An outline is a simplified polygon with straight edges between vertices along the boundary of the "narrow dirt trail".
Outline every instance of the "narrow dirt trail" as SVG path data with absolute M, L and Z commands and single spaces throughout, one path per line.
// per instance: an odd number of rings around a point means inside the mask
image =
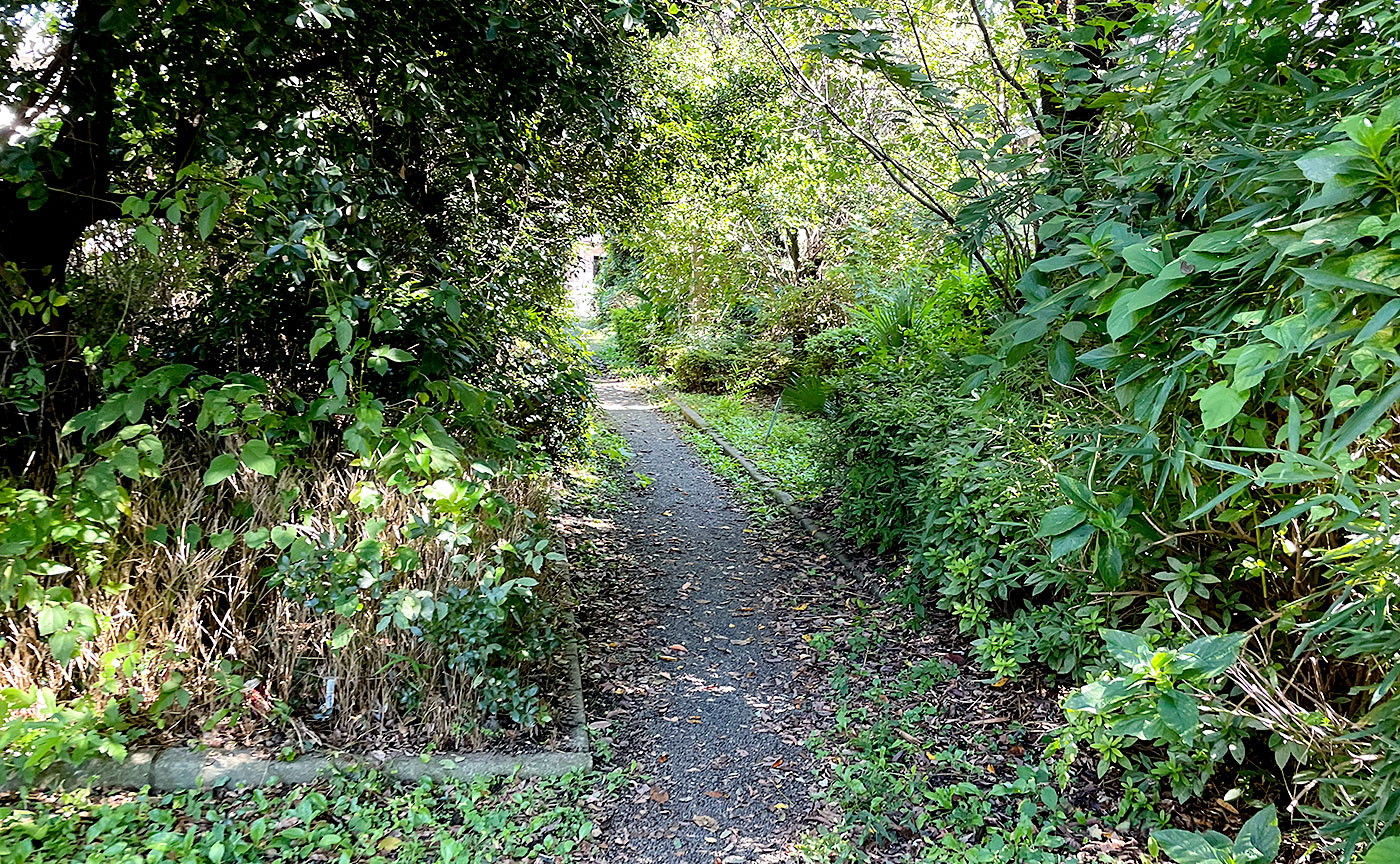
M 636 763 L 643 783 L 611 813 L 604 838 L 604 861 L 616 862 L 704 861 L 726 863 L 791 861 L 790 845 L 799 823 L 810 808 L 811 762 L 798 737 L 784 722 L 807 711 L 797 680 L 806 671 L 793 655 L 794 632 L 782 622 L 781 603 L 793 581 L 752 537 L 744 510 L 729 497 L 691 449 L 647 399 L 622 382 L 598 382 L 599 400 L 635 454 L 631 469 L 653 480 L 636 486 L 609 522 L 611 536 L 600 565 L 628 599 L 612 608 L 584 610 L 583 620 L 599 705 L 590 706 L 590 719 L 617 739 L 616 764 Z

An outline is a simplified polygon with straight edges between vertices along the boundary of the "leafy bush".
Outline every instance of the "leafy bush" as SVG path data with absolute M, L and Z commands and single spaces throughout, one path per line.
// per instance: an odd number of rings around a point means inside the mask
M 684 391 L 715 394 L 725 391 L 734 381 L 738 360 L 737 356 L 738 348 L 736 343 L 728 339 L 700 336 L 688 336 L 668 345 L 662 354 L 662 365 L 669 371 L 677 387 Z
M 1001 537 L 957 572 L 934 571 L 937 585 L 1007 579 L 1007 594 L 1097 598 L 1059 610 L 1061 622 L 1089 612 L 1083 639 L 1106 627 L 1132 631 L 1165 655 L 1198 637 L 1250 632 L 1213 691 L 1211 711 L 1179 710 L 1186 701 L 1166 696 L 1168 725 L 1151 725 L 1139 699 L 1113 700 L 1109 713 L 1134 730 L 1129 782 L 1150 771 L 1179 795 L 1197 794 L 1215 767 L 1205 738 L 1271 757 L 1244 760 L 1252 776 L 1306 787 L 1302 810 L 1345 852 L 1400 830 L 1400 804 L 1391 793 L 1399 703 L 1390 584 L 1395 580 L 1395 468 L 1400 250 L 1400 147 L 1400 66 L 1396 62 L 1400 16 L 1391 3 L 1365 2 L 1323 9 L 1293 0 L 1201 2 L 1169 7 L 1110 5 L 1086 21 L 1066 8 L 1020 7 L 1007 23 L 1026 35 L 1026 77 L 998 66 L 1038 136 L 992 135 L 957 154 L 966 176 L 947 183 L 974 200 L 956 201 L 919 187 L 920 202 L 958 227 L 989 280 L 1018 293 L 1019 309 L 990 338 L 963 386 L 984 395 L 990 383 L 1019 393 L 1032 381 L 1049 412 L 1067 419 L 1058 448 L 1034 434 L 1024 451 L 1042 470 L 1026 475 L 1055 484 L 1042 519 L 1010 521 L 1050 547 L 1047 559 L 1021 559 L 1017 543 Z M 911 468 L 904 422 L 930 423 L 930 441 L 946 446 L 938 424 L 951 410 L 925 415 L 905 405 L 858 431 L 893 443 L 891 458 L 859 469 L 851 491 L 862 534 L 892 549 L 899 527 L 924 509 L 910 474 L 939 475 L 943 467 Z M 872 39 L 833 26 L 812 45 L 812 53 L 882 72 L 928 113 L 958 112 L 958 103 L 897 51 L 906 34 L 882 19 Z M 933 346 L 950 346 L 950 332 L 914 324 L 935 314 L 910 290 L 860 316 L 872 339 L 870 361 L 913 390 L 922 384 L 915 333 L 928 328 Z M 1054 622 L 992 608 L 983 659 L 1021 641 L 1026 625 L 1072 646 Z M 1084 645 L 1064 655 L 1036 651 L 1080 678 L 1096 674 L 1095 650 Z M 949 498 L 933 505 L 958 523 L 977 519 Z M 962 551 L 957 523 L 938 542 Z M 996 441 L 996 427 L 974 433 L 975 445 Z M 1099 729 L 1094 743 L 1110 750 L 1120 745 Z M 864 462 L 879 452 L 854 437 Z M 905 165 L 893 142 L 879 153 Z M 1290 672 L 1301 664 L 1317 672 L 1306 680 Z
M 610 315 L 612 326 L 616 335 L 618 348 L 624 356 L 637 362 L 646 364 L 654 360 L 650 330 L 651 323 L 649 310 L 641 307 L 633 307 L 619 306 L 612 309 Z
M 1020 280 L 1023 308 L 997 335 L 998 355 L 985 369 L 1044 361 L 1052 378 L 1070 387 L 1107 390 L 1109 416 L 1063 456 L 1064 473 L 1095 478 L 1073 502 L 1088 518 L 1045 527 L 1056 538 L 1081 530 L 1095 555 L 1131 557 L 1146 545 L 1173 550 L 1170 560 L 1152 566 L 1156 596 L 1142 632 L 1223 634 L 1257 620 L 1254 636 L 1227 672 L 1230 723 L 1263 731 L 1252 738 L 1315 792 L 1309 811 L 1350 848 L 1400 830 L 1400 807 L 1389 793 L 1399 702 L 1395 694 L 1394 617 L 1369 601 L 1395 577 L 1394 556 L 1373 554 L 1395 544 L 1394 432 L 1400 387 L 1395 378 L 1400 245 L 1400 160 L 1400 75 L 1395 72 L 1400 16 L 1387 4 L 1361 3 L 1315 19 L 1305 3 L 1190 3 L 1186 11 L 1147 11 L 1130 21 L 1102 22 L 1111 65 L 1088 77 L 1066 75 L 1078 36 L 1056 31 L 1039 55 L 1065 77 L 1052 86 L 1100 107 L 1090 148 L 1057 155 L 1047 175 L 1029 179 L 1039 194 L 1034 218 L 1044 250 Z M 1328 60 L 1310 78 L 1278 77 L 1277 70 L 1307 67 L 1317 44 L 1327 44 Z M 1121 526 L 1092 517 L 1114 504 L 1126 503 Z M 1320 671 L 1305 684 L 1282 671 L 1301 662 Z M 1117 87 L 1129 78 L 1153 83 L 1132 94 Z M 1181 38 L 1181 48 L 1165 53 L 1149 47 Z M 1193 789 L 1210 770 L 1199 762 Z M 1063 142 L 1088 130 L 1057 132 Z M 1358 603 L 1377 615 L 1354 616 Z
M 979 400 L 958 394 L 962 367 L 945 359 L 943 368 L 915 375 L 873 364 L 839 379 L 833 398 L 838 435 L 833 454 L 845 479 L 837 515 L 849 536 L 882 552 L 899 551 L 909 557 L 911 603 L 951 611 L 964 631 L 972 634 L 982 664 L 1000 674 L 1012 674 L 1033 658 L 1063 672 L 1072 672 L 1099 654 L 1098 629 L 1117 616 L 1095 593 L 1107 587 L 1093 574 L 1061 562 L 1079 547 L 1050 541 L 1038 530 L 1044 515 L 1068 499 L 1048 465 L 1063 443 L 1058 436 L 1068 421 L 1034 404 L 1034 390 L 1008 386 Z
M 848 324 L 815 333 L 801 344 L 798 365 L 799 374 L 826 379 L 859 364 L 866 350 L 865 330 L 858 325 Z

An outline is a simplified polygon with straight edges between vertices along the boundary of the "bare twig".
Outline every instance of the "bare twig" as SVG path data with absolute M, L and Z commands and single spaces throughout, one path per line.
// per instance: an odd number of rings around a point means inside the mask
M 1045 130 L 1033 99 L 1025 88 L 1006 68 L 1000 59 L 988 27 L 980 8 L 979 0 L 970 0 L 970 4 L 990 59 L 996 71 L 1021 97 L 1038 132 L 1044 137 Z

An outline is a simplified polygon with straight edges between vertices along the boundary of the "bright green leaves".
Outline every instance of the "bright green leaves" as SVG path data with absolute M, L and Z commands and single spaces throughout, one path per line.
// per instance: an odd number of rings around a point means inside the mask
M 1157 714 L 1168 729 L 1177 734 L 1185 745 L 1189 746 L 1194 743 L 1199 723 L 1199 704 L 1197 699 L 1188 693 L 1175 689 L 1171 689 L 1162 693 L 1158 698 L 1156 705 Z
M 1199 403 L 1204 428 L 1208 430 L 1215 429 L 1227 424 L 1239 414 L 1245 403 L 1244 395 L 1231 388 L 1224 382 L 1219 382 L 1194 394 L 1192 398 Z
M 1067 532 L 1081 525 L 1087 519 L 1087 513 L 1077 505 L 1067 504 L 1055 508 L 1047 512 L 1041 520 L 1037 536 L 1044 537 L 1053 537 Z
M 203 482 L 206 487 L 217 485 L 230 478 L 238 471 L 240 464 L 257 474 L 272 477 L 278 473 L 278 463 L 271 446 L 267 441 L 260 439 L 251 439 L 243 445 L 238 456 L 228 453 L 221 454 L 213 459 L 203 477 Z
M 278 465 L 270 446 L 266 441 L 259 439 L 253 439 L 244 444 L 241 451 L 240 458 L 244 466 L 257 473 L 266 476 L 276 476 Z
M 1116 661 L 1129 669 L 1138 668 L 1150 662 L 1154 652 L 1150 649 L 1146 641 L 1139 635 L 1122 631 L 1109 629 L 1101 632 L 1106 652 Z
M 222 454 L 214 458 L 203 476 L 203 483 L 207 487 L 216 485 L 231 477 L 237 472 L 239 463 L 237 458 L 230 454 Z
M 1230 735 L 1221 734 L 1221 716 L 1213 702 L 1221 674 L 1234 663 L 1247 634 L 1241 633 L 1203 637 L 1177 649 L 1151 646 L 1143 634 L 1105 628 L 1102 633 L 1106 653 L 1124 669 L 1116 676 L 1108 675 L 1087 684 L 1068 696 L 1063 705 L 1073 724 L 1094 726 L 1111 735 L 1133 738 L 1166 747 L 1173 758 L 1209 740 L 1213 759 L 1229 754 L 1242 759 L 1242 749 L 1232 747 Z M 1173 790 L 1180 801 L 1200 792 L 1206 776 L 1171 776 Z
M 1175 864 L 1272 864 L 1280 851 L 1282 835 L 1278 825 L 1276 808 L 1271 805 L 1262 809 L 1246 822 L 1233 842 L 1225 835 L 1214 831 L 1200 833 L 1177 829 L 1165 829 L 1152 832 L 1151 839 Z M 1367 857 L 1367 864 L 1380 864 Z
M 415 358 L 410 353 L 398 348 L 381 346 L 372 350 L 366 361 L 366 367 L 381 375 L 387 372 L 391 363 L 412 363 Z
M 76 654 L 80 644 L 94 638 L 99 628 L 98 617 L 91 607 L 83 603 L 74 601 L 71 592 L 64 588 L 52 588 L 47 591 L 47 600 L 37 609 L 36 622 L 40 636 L 45 638 L 56 661 L 61 665 L 67 665 Z

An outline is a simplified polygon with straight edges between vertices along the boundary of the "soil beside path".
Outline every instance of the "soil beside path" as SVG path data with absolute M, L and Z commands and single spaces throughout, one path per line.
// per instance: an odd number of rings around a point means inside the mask
M 584 604 L 580 617 L 587 646 L 592 695 L 589 714 L 598 735 L 615 744 L 614 764 L 636 764 L 641 783 L 621 800 L 603 830 L 602 860 L 641 864 L 664 861 L 771 862 L 791 860 L 790 845 L 804 816 L 810 812 L 811 760 L 795 732 L 786 732 L 785 716 L 806 714 L 801 678 L 810 669 L 791 654 L 792 631 L 781 622 L 781 597 L 789 594 L 792 580 L 753 538 L 746 515 L 649 401 L 625 383 L 597 382 L 600 403 L 635 454 L 630 469 L 645 477 L 598 529 L 607 533 L 595 569 L 609 586 L 607 603 Z

